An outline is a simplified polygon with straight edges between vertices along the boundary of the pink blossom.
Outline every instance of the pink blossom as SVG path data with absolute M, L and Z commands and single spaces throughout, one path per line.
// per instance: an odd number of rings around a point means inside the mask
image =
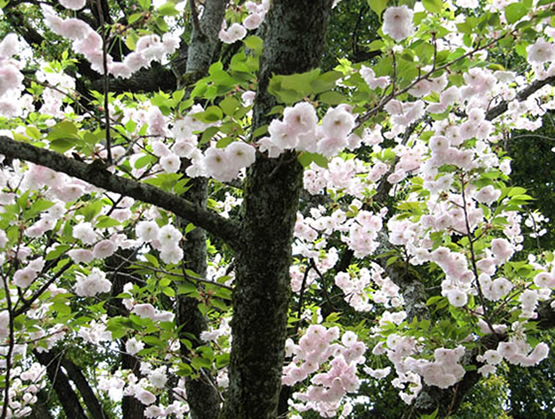
M 0 43 L 0 58 L 9 58 L 18 53 L 19 45 L 20 46 L 16 33 L 8 33 L 3 39 Z
M 95 245 L 93 251 L 93 256 L 98 259 L 102 259 L 106 258 L 110 256 L 114 253 L 117 248 L 116 244 L 111 240 L 102 240 Z
M 94 296 L 98 294 L 103 293 L 110 291 L 112 285 L 110 281 L 106 279 L 106 274 L 97 268 L 93 268 L 91 272 L 88 276 L 84 277 L 83 276 L 79 277 L 75 285 L 75 291 L 76 295 L 83 297 L 89 297 Z
M 133 337 L 133 338 L 128 339 L 125 344 L 126 352 L 130 354 L 130 355 L 134 355 L 143 349 L 145 345 L 142 341 L 138 340 Z
M 346 138 L 347 136 L 354 127 L 355 121 L 354 117 L 345 107 L 339 106 L 338 107 L 329 109 L 322 120 L 322 130 L 325 136 L 336 138 Z
M 7 92 L 12 89 L 19 89 L 22 85 L 23 80 L 23 76 L 21 72 L 13 65 L 9 64 L 2 64 L 0 67 L 0 97 L 4 95 Z
M 145 242 L 149 242 L 158 239 L 159 233 L 159 229 L 158 224 L 154 221 L 140 221 L 136 227 L 136 232 L 137 238 Z
M 81 241 L 86 244 L 92 244 L 96 242 L 97 238 L 97 234 L 92 226 L 91 222 L 83 222 L 74 226 L 73 227 L 73 237 Z
M 401 41 L 412 35 L 414 33 L 413 18 L 414 12 L 405 5 L 398 7 L 391 7 L 386 10 L 383 16 L 383 24 L 382 29 L 385 34 L 388 35 L 396 41 Z
M 531 64 L 541 64 L 545 62 L 553 61 L 555 58 L 555 44 L 546 41 L 542 38 L 539 38 L 534 44 L 527 47 L 528 59 Z
M 86 4 L 86 0 L 59 0 L 60 4 L 64 7 L 71 10 L 78 10 L 82 9 L 85 5 Z
M 142 318 L 147 318 L 154 319 L 154 318 L 156 314 L 156 309 L 151 304 L 147 303 L 143 304 L 139 304 L 135 305 L 131 311 L 132 313 L 137 315 Z
M 149 406 L 150 405 L 156 401 L 156 396 L 149 391 L 144 389 L 140 389 L 135 393 L 135 397 L 143 404 Z
M 534 279 L 534 284 L 540 288 L 554 288 L 555 286 L 555 272 L 541 272 L 535 276 Z
M 253 30 L 259 27 L 265 17 L 262 14 L 258 13 L 253 13 L 245 18 L 243 22 L 243 26 L 247 29 L 249 30 Z
M 179 169 L 181 165 L 181 161 L 179 157 L 177 155 L 170 153 L 160 159 L 160 164 L 166 173 L 176 173 Z
M 14 281 L 13 281 L 15 285 L 21 288 L 27 288 L 34 281 L 38 274 L 38 272 L 30 267 L 26 267 L 15 272 L 14 277 Z
M 72 249 L 67 252 L 68 256 L 72 259 L 73 262 L 78 264 L 85 263 L 90 263 L 94 258 L 93 252 L 89 250 L 83 249 Z

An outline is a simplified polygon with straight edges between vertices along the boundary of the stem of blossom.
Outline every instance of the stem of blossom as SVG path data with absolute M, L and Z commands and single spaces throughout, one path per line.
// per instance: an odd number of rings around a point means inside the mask
M 12 309 L 12 303 L 7 279 L 5 275 L 1 274 L 5 292 L 5 296 L 9 318 L 9 339 L 8 350 L 6 355 L 5 378 L 4 401 L 0 418 L 2 419 L 6 419 L 7 417 L 9 401 L 10 380 L 11 366 L 11 360 L 15 345 L 14 326 L 14 320 L 15 316 Z
M 47 338 L 52 337 L 60 333 L 60 330 L 56 330 L 56 331 L 49 333 L 37 338 L 24 341 L 19 341 L 18 344 L 21 345 L 26 345 L 38 342 Z M 11 341 L 6 344 L 0 344 L 0 347 L 6 347 L 10 345 Z
M 392 90 L 390 95 L 389 96 L 393 97 L 395 96 L 397 72 L 396 58 L 395 51 L 392 51 L 392 64 L 393 68 L 392 85 Z
M 464 174 L 461 174 L 461 195 L 463 203 L 462 209 L 464 214 L 466 231 L 466 235 L 468 239 L 469 243 L 469 248 L 473 273 L 474 273 L 476 286 L 478 291 L 481 304 L 483 308 L 484 314 L 484 318 L 490 329 L 492 333 L 495 333 L 485 302 L 485 300 L 478 277 L 479 276 L 473 244 L 474 242 L 471 231 L 470 226 L 466 204 L 466 200 L 465 189 L 466 183 L 464 178 Z
M 302 311 L 304 293 L 306 285 L 307 278 L 309 273 L 313 266 L 313 262 L 311 258 L 308 265 L 307 265 L 304 273 L 300 291 L 298 306 L 297 314 L 297 318 L 298 320 L 295 327 L 294 335 L 296 335 L 299 329 Z
M 539 231 L 535 220 L 531 211 L 529 210 L 528 209 L 528 213 L 533 225 L 533 229 L 535 234 L 536 242 L 537 246 L 539 251 L 542 252 L 541 244 L 540 242 L 539 235 Z
M 431 72 L 434 72 L 436 67 L 437 57 L 437 47 L 436 36 L 436 32 L 433 32 L 432 35 L 432 41 L 434 49 L 433 55 L 433 59 Z
M 107 160 L 108 165 L 112 165 L 111 142 L 110 122 L 109 105 L 109 78 L 108 74 L 107 51 L 107 42 L 105 22 L 101 2 L 100 0 L 96 0 L 96 4 L 98 10 L 101 29 L 101 34 L 103 42 L 103 70 L 104 72 L 103 77 L 104 97 L 105 129 Z
M 128 259 L 120 255 L 115 255 L 119 258 L 133 264 L 134 265 L 139 267 L 148 269 L 154 272 L 161 273 L 170 276 L 178 278 L 185 278 L 199 282 L 209 284 L 232 291 L 234 288 L 208 279 L 195 277 L 185 274 L 181 275 L 147 265 L 142 264 Z

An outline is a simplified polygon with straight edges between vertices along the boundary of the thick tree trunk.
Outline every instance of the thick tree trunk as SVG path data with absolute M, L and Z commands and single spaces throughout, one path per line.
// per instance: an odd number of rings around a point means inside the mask
M 286 153 L 279 159 L 270 159 L 260 154 L 248 173 L 243 204 L 242 243 L 236 251 L 236 283 L 233 301 L 234 313 L 232 323 L 232 350 L 229 370 L 230 384 L 222 417 L 229 419 L 263 419 L 276 417 L 281 380 L 290 290 L 289 268 L 291 263 L 291 248 L 293 229 L 296 218 L 303 171 L 294 153 Z M 275 0 L 266 18 L 267 27 L 261 64 L 260 82 L 254 109 L 254 129 L 269 122 L 267 114 L 276 103 L 274 98 L 266 91 L 271 74 L 290 74 L 307 71 L 317 66 L 321 57 L 332 0 Z

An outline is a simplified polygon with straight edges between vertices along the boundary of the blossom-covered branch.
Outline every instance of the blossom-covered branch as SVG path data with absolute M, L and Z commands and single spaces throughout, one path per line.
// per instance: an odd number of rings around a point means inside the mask
M 5 136 L 0 136 L 0 153 L 11 159 L 19 159 L 31 162 L 58 171 L 85 181 L 100 188 L 158 206 L 186 219 L 229 243 L 232 247 L 240 245 L 241 237 L 236 223 L 217 214 L 195 205 L 184 199 L 153 186 L 122 177 L 111 173 L 101 164 L 87 164 L 51 151 L 13 140 Z

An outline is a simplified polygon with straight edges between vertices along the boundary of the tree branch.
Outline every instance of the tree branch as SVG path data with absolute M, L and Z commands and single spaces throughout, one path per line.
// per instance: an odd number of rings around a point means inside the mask
M 532 83 L 517 93 L 516 100 L 521 101 L 525 100 L 534 93 L 546 85 L 551 85 L 555 84 L 555 76 L 552 76 L 542 80 L 537 80 Z M 486 114 L 485 120 L 491 121 L 504 113 L 508 110 L 508 102 L 504 101 L 489 110 Z
M 12 159 L 20 159 L 34 163 L 85 181 L 93 185 L 104 189 L 108 191 L 130 197 L 137 200 L 157 206 L 189 220 L 193 223 L 225 241 L 232 247 L 239 247 L 242 243 L 240 232 L 237 223 L 216 214 L 177 196 L 153 186 L 122 177 L 111 173 L 107 170 L 94 164 L 84 163 L 46 149 L 42 149 L 26 143 L 15 141 L 5 136 L 0 136 L 0 153 Z
M 91 414 L 92 418 L 97 419 L 108 419 L 109 415 L 103 409 L 98 399 L 81 370 L 77 365 L 70 360 L 62 356 L 61 364 L 66 371 L 71 380 L 75 385 L 80 393 L 87 408 Z
M 75 392 L 71 386 L 66 374 L 60 369 L 61 359 L 60 360 L 61 354 L 54 355 L 49 352 L 38 352 L 37 350 L 33 350 L 34 355 L 40 363 L 46 367 L 49 379 L 56 393 L 65 413 L 68 418 L 81 419 L 88 419 L 83 409 Z

